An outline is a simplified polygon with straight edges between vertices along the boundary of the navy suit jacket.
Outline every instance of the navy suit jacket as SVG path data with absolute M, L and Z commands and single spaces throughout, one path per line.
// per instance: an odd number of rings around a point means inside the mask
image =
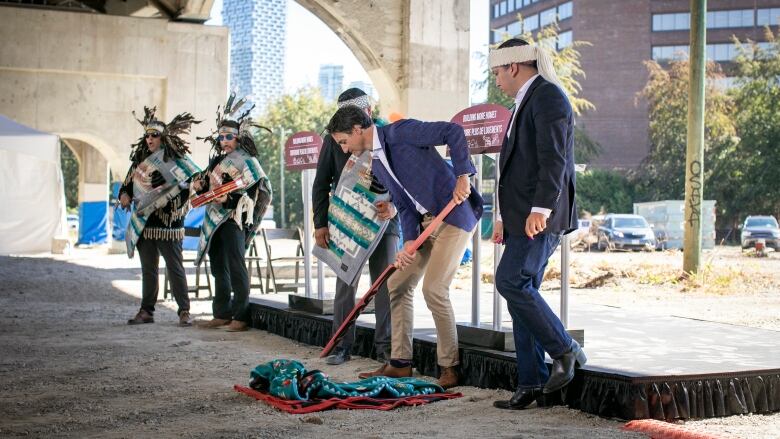
M 498 190 L 500 211 L 505 231 L 512 235 L 524 235 L 525 224 L 533 206 L 552 210 L 545 232 L 566 233 L 576 228 L 577 220 L 577 210 L 575 202 L 575 175 L 573 145 L 574 139 L 574 125 L 571 105 L 561 89 L 539 76 L 532 83 L 515 113 L 515 118 L 509 137 L 505 137 L 500 156 L 499 165 L 501 171 Z
M 393 173 L 399 181 L 400 185 L 394 180 L 380 160 L 374 159 L 372 163 L 372 170 L 382 184 L 389 190 L 400 217 L 404 241 L 415 240 L 421 232 L 422 215 L 418 212 L 412 200 L 405 194 L 404 189 L 421 205 L 429 212 L 436 215 L 451 201 L 456 182 L 456 177 L 463 174 L 472 175 L 477 171 L 470 159 L 463 128 L 457 124 L 446 122 L 423 122 L 411 119 L 407 119 L 382 127 L 377 127 L 378 139 L 384 150 Z M 481 217 L 483 209 L 483 199 L 472 184 L 470 198 L 454 208 L 444 221 L 449 224 L 470 232 Z M 440 145 L 449 145 L 452 162 L 452 166 L 447 164 L 435 147 Z

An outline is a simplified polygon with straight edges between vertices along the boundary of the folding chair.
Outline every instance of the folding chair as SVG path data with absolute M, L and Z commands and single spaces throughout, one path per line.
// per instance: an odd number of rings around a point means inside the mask
M 256 242 L 256 237 L 252 241 L 245 257 L 245 260 L 247 264 L 247 269 L 250 281 L 250 292 L 252 288 L 259 287 L 261 295 L 266 293 L 263 286 L 263 281 L 260 264 L 264 258 L 258 253 Z M 259 282 L 257 283 L 252 283 L 253 265 Z
M 302 288 L 306 285 L 300 281 L 300 266 L 304 260 L 303 256 L 304 252 L 301 238 L 302 234 L 300 229 L 262 229 L 262 234 L 267 256 L 266 285 L 269 293 L 271 292 L 273 284 L 273 292 L 297 292 L 298 288 Z M 271 241 L 292 241 L 296 248 L 295 255 L 281 256 L 274 257 L 272 253 Z M 280 264 L 289 263 L 295 262 L 295 269 L 294 282 L 282 282 L 278 280 L 277 270 L 281 269 Z
M 195 293 L 195 297 L 199 299 L 199 294 L 201 290 L 207 290 L 209 300 L 213 297 L 208 260 L 208 255 L 204 255 L 201 265 L 196 267 L 195 286 L 188 286 L 188 293 Z M 183 261 L 186 269 L 189 263 L 194 263 L 197 256 L 197 251 L 191 251 L 185 250 L 183 253 Z M 171 292 L 167 266 L 164 272 L 164 293 L 163 298 L 166 299 Z M 200 237 L 200 227 L 185 227 L 185 237 Z M 201 285 L 200 281 L 201 271 L 202 267 L 205 271 L 206 285 Z

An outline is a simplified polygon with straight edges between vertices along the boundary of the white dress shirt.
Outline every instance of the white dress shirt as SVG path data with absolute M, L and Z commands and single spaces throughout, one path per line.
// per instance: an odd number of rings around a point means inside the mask
M 373 137 L 372 158 L 379 159 L 395 182 L 399 185 L 414 204 L 416 209 L 422 216 L 429 212 L 413 198 L 399 181 L 392 170 L 390 166 L 383 148 L 379 140 L 376 125 L 372 125 L 373 133 Z
M 507 138 L 511 132 L 516 114 L 531 84 L 535 81 L 539 74 L 535 74 L 524 83 L 518 91 L 515 100 L 514 108 L 507 131 Z M 552 211 L 550 209 L 539 207 L 532 207 L 531 212 L 534 213 L 542 213 L 548 219 Z M 501 221 L 500 210 L 498 204 L 498 197 L 496 197 L 495 221 Z

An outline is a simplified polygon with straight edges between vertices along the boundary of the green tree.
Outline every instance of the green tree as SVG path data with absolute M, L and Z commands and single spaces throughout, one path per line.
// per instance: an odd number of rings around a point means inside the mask
M 78 208 L 78 180 L 79 164 L 76 157 L 69 147 L 60 141 L 61 165 L 63 175 L 66 206 L 68 210 L 73 210 Z
M 667 199 L 680 199 L 684 197 L 687 132 L 688 93 L 689 85 L 689 64 L 687 60 L 672 61 L 666 69 L 654 61 L 645 62 L 650 78 L 638 97 L 647 100 L 649 113 L 649 137 L 652 149 L 632 177 L 636 185 L 637 201 L 651 201 Z M 727 209 L 733 209 L 724 193 L 735 183 L 730 177 L 731 158 L 738 144 L 733 117 L 734 112 L 732 100 L 717 82 L 724 77 L 718 64 L 708 62 L 705 110 L 705 134 L 704 199 L 715 199 L 723 212 Z
M 556 50 L 559 28 L 555 23 L 543 28 L 535 36 L 530 32 L 525 32 L 518 36 L 532 44 L 538 44 L 547 48 L 552 57 L 556 72 L 568 96 L 574 112 L 578 116 L 586 111 L 596 109 L 592 103 L 579 95 L 581 88 L 578 78 L 585 78 L 585 72 L 581 69 L 579 48 L 592 45 L 585 41 L 573 41 L 572 44 L 560 50 Z M 578 125 L 575 128 L 575 159 L 577 163 L 589 163 L 599 155 L 602 149 L 598 143 L 587 135 L 582 126 Z M 485 60 L 486 70 L 486 78 L 481 84 L 484 88 L 487 84 L 487 102 L 503 105 L 509 108 L 514 105 L 514 97 L 507 96 L 496 86 Z M 517 16 L 522 24 L 522 15 Z M 505 35 L 504 40 L 509 39 L 510 35 Z
M 259 130 L 256 136 L 260 158 L 260 163 L 270 179 L 274 194 L 272 203 L 274 208 L 274 220 L 281 226 L 280 192 L 279 188 L 280 178 L 280 150 L 284 145 L 280 136 L 281 129 L 285 131 L 284 142 L 292 134 L 302 131 L 310 131 L 321 132 L 336 109 L 334 104 L 326 104 L 317 90 L 312 88 L 303 88 L 292 94 L 284 95 L 269 104 L 264 114 L 259 118 L 259 122 L 272 130 L 273 134 Z M 301 181 L 301 171 L 285 171 L 285 205 L 286 223 L 288 227 L 303 226 L 303 211 Z
M 601 212 L 606 213 L 633 213 L 634 186 L 625 175 L 614 171 L 594 169 L 577 175 L 577 181 L 576 200 L 581 216 L 585 213 L 596 214 Z
M 739 147 L 723 160 L 730 163 L 724 171 L 725 176 L 731 183 L 724 190 L 724 197 L 729 203 L 726 213 L 731 225 L 737 225 L 747 214 L 767 214 L 780 215 L 780 191 L 777 186 L 780 181 L 780 75 L 780 42 L 768 27 L 764 33 L 769 44 L 762 46 L 748 40 L 744 45 L 735 40 L 739 54 L 735 61 L 736 86 L 732 91 L 736 111 L 734 115 L 737 133 L 740 139 Z

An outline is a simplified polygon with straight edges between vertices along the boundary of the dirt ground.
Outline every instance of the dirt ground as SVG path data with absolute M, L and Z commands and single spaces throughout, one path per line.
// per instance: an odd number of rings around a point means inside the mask
M 600 418 L 562 407 L 508 412 L 492 408 L 492 401 L 510 397 L 507 391 L 459 387 L 464 398 L 387 412 L 365 411 L 334 411 L 304 416 L 288 415 L 233 391 L 233 384 L 247 384 L 249 371 L 257 364 L 277 358 L 299 359 L 311 369 L 322 369 L 338 380 L 353 380 L 358 371 L 375 368 L 379 363 L 358 358 L 340 367 L 327 366 L 318 357 L 319 349 L 256 330 L 240 334 L 176 327 L 172 301 L 158 305 L 155 324 L 130 327 L 125 322 L 137 310 L 140 294 L 140 272 L 137 261 L 95 250 L 79 250 L 69 257 L 0 258 L 0 437 L 98 437 L 102 438 L 171 437 L 235 438 L 252 437 L 324 437 L 347 434 L 357 437 L 419 437 L 631 438 L 647 436 L 622 431 L 623 421 Z M 737 293 L 709 293 L 695 288 L 684 291 L 681 283 L 645 283 L 641 275 L 616 275 L 600 288 L 572 290 L 592 301 L 632 307 L 652 303 L 679 314 L 703 315 L 710 311 L 717 320 L 780 329 L 780 320 L 766 308 L 779 309 L 777 269 L 780 257 L 748 261 L 771 276 L 762 292 L 752 284 L 752 274 L 736 283 L 748 283 Z M 686 426 L 725 437 L 780 438 L 780 415 L 735 417 L 688 422 Z M 602 268 L 625 267 L 644 254 L 597 254 L 608 262 L 592 262 L 597 257 L 574 254 L 578 282 L 586 282 Z M 209 301 L 195 301 L 193 308 L 199 318 L 208 318 Z M 721 272 L 726 267 L 739 267 L 739 255 L 731 254 L 714 271 Z M 652 260 L 677 257 L 669 254 L 652 254 Z

